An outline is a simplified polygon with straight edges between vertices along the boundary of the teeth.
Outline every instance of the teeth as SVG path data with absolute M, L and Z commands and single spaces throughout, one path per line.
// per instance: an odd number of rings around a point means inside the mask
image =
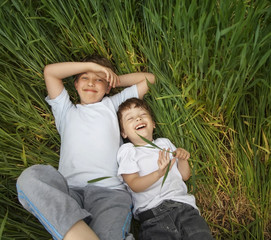
M 136 128 L 136 130 L 140 129 L 141 128 L 146 127 L 146 124 L 141 124 L 140 126 L 139 124 Z

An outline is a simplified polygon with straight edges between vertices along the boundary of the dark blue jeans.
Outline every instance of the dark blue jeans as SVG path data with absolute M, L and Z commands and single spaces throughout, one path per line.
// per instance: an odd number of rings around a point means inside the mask
M 187 204 L 173 201 L 171 200 L 166 200 L 156 207 L 143 213 L 143 218 L 146 217 L 147 219 L 142 221 L 141 217 L 141 225 L 139 235 L 140 240 L 178 240 L 182 239 L 185 240 L 206 240 L 213 239 L 209 228 L 206 222 L 199 214 L 198 210 Z

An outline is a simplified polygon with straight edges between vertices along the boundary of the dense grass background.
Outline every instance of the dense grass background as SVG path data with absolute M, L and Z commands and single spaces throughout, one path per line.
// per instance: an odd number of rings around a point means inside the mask
M 59 151 L 59 139 L 50 109 L 44 100 L 46 93 L 42 72 L 46 64 L 63 61 L 75 61 L 90 53 L 97 52 L 110 58 L 116 66 L 119 74 L 137 71 L 151 71 L 157 76 L 157 83 L 145 99 L 150 103 L 155 115 L 157 126 L 156 135 L 167 137 L 177 146 L 184 147 L 192 153 L 191 166 L 193 170 L 193 176 L 188 182 L 189 189 L 195 195 L 202 214 L 208 223 L 216 239 L 271 239 L 271 160 L 270 156 L 271 138 L 271 73 L 271 3 L 267 0 L 202 0 L 162 0 L 122 0 L 107 1 L 99 0 L 43 0 L 39 1 L 23 0 L 2 0 L 0 4 L 0 151 L 0 239 L 50 239 L 50 236 L 36 220 L 21 207 L 17 200 L 15 185 L 17 176 L 27 167 L 37 163 L 50 164 L 57 167 Z M 65 84 L 70 92 L 74 90 L 69 78 Z

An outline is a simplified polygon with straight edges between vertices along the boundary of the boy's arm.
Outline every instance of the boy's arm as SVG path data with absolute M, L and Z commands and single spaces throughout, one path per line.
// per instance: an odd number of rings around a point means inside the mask
M 151 172 L 153 173 L 141 177 L 138 173 L 128 174 L 122 174 L 122 176 L 125 182 L 126 182 L 133 192 L 142 192 L 144 191 L 156 182 L 162 177 L 160 175 L 159 177 L 158 171 Z
M 143 176 L 139 176 L 139 174 L 138 173 L 126 174 L 122 174 L 123 179 L 134 192 L 140 192 L 144 191 L 156 182 L 163 176 L 165 175 L 168 164 L 170 160 L 169 155 L 169 151 L 164 150 L 159 152 L 158 166 L 159 166 L 158 170 L 155 171 L 147 175 Z M 175 162 L 175 158 L 171 160 L 171 168 Z
M 56 98 L 62 91 L 64 87 L 62 80 L 63 79 L 71 76 L 90 71 L 99 74 L 103 77 L 109 82 L 111 86 L 115 86 L 119 81 L 119 77 L 110 69 L 95 63 L 91 62 L 64 62 L 60 63 L 56 63 L 45 66 L 44 71 L 44 77 L 49 97 L 52 99 Z
M 178 160 L 178 164 L 177 162 L 179 172 L 180 172 L 184 181 L 188 180 L 190 178 L 191 174 L 190 166 L 189 165 L 188 160 L 190 157 L 190 153 L 184 149 L 180 148 L 177 148 L 175 152 L 176 152 L 176 156 L 175 156 Z
M 155 77 L 152 73 L 142 72 L 135 72 L 137 73 L 133 73 L 121 75 L 119 76 L 120 82 L 120 87 L 125 87 L 135 85 L 137 85 L 138 93 L 140 99 L 143 99 L 144 95 L 147 93 L 148 89 L 147 79 L 152 85 L 155 81 Z

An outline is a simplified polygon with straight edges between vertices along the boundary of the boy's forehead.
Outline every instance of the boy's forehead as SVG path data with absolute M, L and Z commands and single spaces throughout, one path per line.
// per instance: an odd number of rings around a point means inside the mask
M 141 109 L 141 107 L 137 106 L 135 105 L 137 104 L 132 103 L 134 104 L 132 104 L 124 110 L 128 111 L 126 112 L 130 111 L 129 112 L 136 110 L 134 109 Z
M 84 72 L 79 76 L 88 76 L 88 77 L 92 76 L 99 77 L 96 73 L 92 72 L 88 71 L 90 72 Z
M 123 111 L 122 115 L 125 116 L 131 113 L 133 113 L 136 109 L 136 111 L 139 110 L 137 111 L 146 110 L 142 107 L 138 106 L 135 105 L 137 104 L 133 104 L 131 105 L 123 110 Z

